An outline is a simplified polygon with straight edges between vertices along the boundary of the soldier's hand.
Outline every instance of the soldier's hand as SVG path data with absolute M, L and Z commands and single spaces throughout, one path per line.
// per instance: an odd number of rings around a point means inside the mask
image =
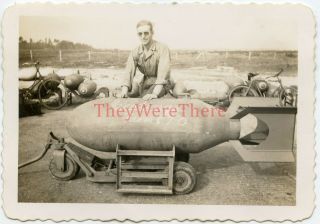
M 128 87 L 126 86 L 122 86 L 120 97 L 121 98 L 127 98 L 128 96 Z
M 159 97 L 155 94 L 146 94 L 143 98 L 143 100 L 150 100 L 158 98 Z

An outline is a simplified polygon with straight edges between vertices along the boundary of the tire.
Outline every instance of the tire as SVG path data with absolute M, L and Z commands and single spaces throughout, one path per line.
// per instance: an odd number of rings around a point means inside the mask
M 249 97 L 258 97 L 259 95 L 255 90 L 251 88 L 249 90 L 249 87 L 245 85 L 239 85 L 234 87 L 229 91 L 228 98 L 231 103 L 232 101 L 234 96 Z M 248 92 L 246 95 L 247 90 Z
M 175 161 L 179 161 L 188 163 L 190 159 L 190 154 L 188 153 L 177 153 L 175 156 Z
M 194 189 L 196 182 L 196 174 L 195 170 L 190 164 L 183 162 L 175 162 L 174 166 L 173 183 L 173 192 L 178 195 L 188 194 L 189 193 Z
M 57 169 L 54 159 L 52 158 L 49 165 L 49 170 L 53 177 L 56 179 L 64 181 L 70 180 L 74 178 L 76 176 L 79 171 L 79 166 L 67 152 L 65 155 L 65 170 L 63 171 L 59 171 L 61 170 Z
M 41 104 L 46 108 L 50 110 L 55 110 L 60 109 L 67 103 L 68 99 L 69 92 L 60 81 L 54 80 L 44 80 L 39 87 L 38 93 L 38 97 Z

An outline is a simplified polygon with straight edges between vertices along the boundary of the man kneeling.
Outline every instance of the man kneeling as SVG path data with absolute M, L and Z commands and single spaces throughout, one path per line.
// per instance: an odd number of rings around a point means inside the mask
M 153 39 L 153 26 L 151 22 L 143 20 L 138 23 L 136 27 L 139 38 L 141 42 L 141 45 L 131 51 L 127 63 L 125 76 L 121 88 L 121 98 L 132 97 L 141 97 L 145 100 L 149 100 L 162 97 L 168 92 L 170 79 L 170 52 L 168 47 L 154 40 Z

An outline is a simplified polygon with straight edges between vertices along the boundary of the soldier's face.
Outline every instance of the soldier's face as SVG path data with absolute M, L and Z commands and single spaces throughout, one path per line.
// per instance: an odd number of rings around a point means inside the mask
M 144 26 L 139 26 L 137 29 L 137 33 L 139 38 L 140 38 L 141 43 L 144 45 L 148 45 L 152 40 L 153 34 L 149 25 L 142 25 Z

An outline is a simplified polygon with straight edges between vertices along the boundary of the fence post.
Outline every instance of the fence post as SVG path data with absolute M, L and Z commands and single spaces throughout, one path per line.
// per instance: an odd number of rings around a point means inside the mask
M 203 54 L 202 50 L 201 53 L 200 51 L 195 60 L 199 60 L 203 55 Z
M 248 56 L 248 60 L 251 61 L 252 52 L 250 51 L 249 50 Z
M 277 52 L 274 52 L 273 60 L 277 59 L 276 58 Z
M 88 60 L 91 61 L 91 53 L 92 52 L 88 51 Z
M 59 61 L 62 62 L 62 52 L 63 51 L 59 50 Z
M 33 61 L 33 57 L 32 50 L 30 50 L 30 57 L 31 61 Z

